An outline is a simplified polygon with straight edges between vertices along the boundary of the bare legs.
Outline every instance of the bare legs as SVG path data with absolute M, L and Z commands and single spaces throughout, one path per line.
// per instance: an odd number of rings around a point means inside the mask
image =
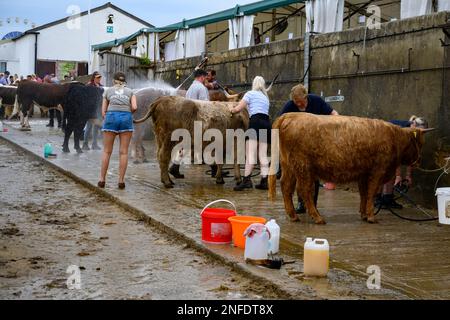
M 103 133 L 103 143 L 104 145 L 102 157 L 102 161 L 100 177 L 99 181 L 104 182 L 105 182 L 106 178 L 106 174 L 109 166 L 110 159 L 113 149 L 114 142 L 116 135 L 116 133 L 106 131 L 104 132 Z
M 132 132 L 124 132 L 119 134 L 120 142 L 120 147 L 119 152 L 120 156 L 119 169 L 119 183 L 124 183 L 124 178 L 126 171 L 128 163 L 128 150 L 132 136 Z
M 123 183 L 128 163 L 128 150 L 132 135 L 132 132 L 124 132 L 119 134 L 120 143 L 119 154 L 119 183 Z M 105 131 L 103 134 L 103 140 L 104 146 L 103 150 L 101 170 L 100 177 L 100 181 L 103 182 L 106 180 L 106 175 L 109 165 L 110 159 L 113 149 L 115 138 L 117 134 L 112 132 Z
M 269 162 L 267 156 L 268 143 L 260 142 L 259 143 L 255 140 L 248 140 L 246 144 L 246 153 L 247 155 L 245 167 L 245 172 L 244 176 L 250 176 L 253 170 L 254 166 L 257 162 L 257 158 L 258 156 L 261 168 L 261 177 L 267 177 L 269 169 Z

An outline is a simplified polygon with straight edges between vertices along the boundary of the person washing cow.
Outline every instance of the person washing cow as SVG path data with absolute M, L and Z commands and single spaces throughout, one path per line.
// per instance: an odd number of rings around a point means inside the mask
M 271 136 L 271 123 L 269 115 L 270 104 L 264 78 L 260 76 L 256 76 L 253 81 L 252 86 L 252 90 L 247 92 L 237 106 L 230 109 L 232 114 L 237 113 L 247 107 L 250 117 L 249 129 L 253 129 L 257 132 L 255 137 L 250 137 L 246 144 L 246 159 L 244 179 L 238 185 L 234 187 L 234 191 L 241 191 L 253 188 L 251 176 L 254 166 L 259 158 L 261 170 L 261 181 L 255 188 L 263 190 L 268 190 L 268 181 L 269 161 L 267 155 L 267 151 Z
M 291 99 L 285 105 L 281 111 L 279 115 L 280 116 L 287 113 L 294 112 L 304 112 L 319 115 L 339 115 L 337 111 L 335 110 L 319 96 L 314 94 L 308 94 L 307 88 L 300 84 L 295 86 L 291 90 Z M 306 213 L 306 209 L 303 201 L 298 194 L 298 204 L 296 210 L 297 213 L 300 214 Z M 319 181 L 315 181 L 315 189 L 314 202 L 317 206 L 318 195 L 320 186 Z
M 102 129 L 104 146 L 103 151 L 100 179 L 98 183 L 98 187 L 103 188 L 105 187 L 106 174 L 108 169 L 115 139 L 118 134 L 120 141 L 120 147 L 119 152 L 120 156 L 119 167 L 119 174 L 118 189 L 125 189 L 125 184 L 124 179 L 128 163 L 128 150 L 134 129 L 132 115 L 137 109 L 137 102 L 136 97 L 131 89 L 126 87 L 126 80 L 124 72 L 117 72 L 114 76 L 113 87 L 108 88 L 105 92 L 102 107 L 102 114 L 104 121 Z
M 196 100 L 209 101 L 209 95 L 207 87 L 205 85 L 206 78 L 208 73 L 202 69 L 196 69 L 194 72 L 194 80 L 189 88 L 186 93 L 186 99 Z M 180 164 L 182 156 L 182 152 L 181 150 L 175 159 L 172 159 L 173 163 L 169 169 L 169 173 L 173 176 L 178 179 L 183 179 L 184 175 L 180 173 Z
M 407 187 L 411 187 L 412 183 L 412 174 L 413 166 L 407 166 L 405 172 L 405 176 L 402 175 L 401 167 L 396 168 L 396 173 L 392 180 L 387 183 L 383 185 L 381 192 L 376 195 L 374 204 L 376 208 L 380 207 L 383 209 L 391 208 L 394 209 L 401 209 L 404 207 L 394 199 L 394 187 L 403 183 L 406 183 Z M 402 128 L 409 128 L 428 129 L 428 122 L 424 118 L 413 115 L 409 120 L 394 120 L 388 121 Z
M 92 134 L 92 144 L 91 148 L 94 150 L 100 150 L 101 148 L 97 145 L 98 132 L 101 127 L 97 126 L 96 123 L 98 119 L 101 119 L 101 104 L 98 109 L 97 116 L 96 118 L 90 119 L 87 121 L 84 133 L 84 136 L 82 150 L 90 150 L 89 145 L 89 138 Z M 102 77 L 98 71 L 95 71 L 92 75 L 91 80 L 86 85 L 89 86 L 101 88 L 102 92 L 103 92 L 101 81 Z

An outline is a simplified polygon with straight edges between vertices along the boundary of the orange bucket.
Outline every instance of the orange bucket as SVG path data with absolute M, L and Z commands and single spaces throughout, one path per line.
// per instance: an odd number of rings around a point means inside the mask
M 227 219 L 231 222 L 232 230 L 232 237 L 234 246 L 244 249 L 245 247 L 245 238 L 243 234 L 247 227 L 254 223 L 258 223 L 265 224 L 267 219 L 261 217 L 247 216 L 234 216 Z
M 327 190 L 334 190 L 336 189 L 336 185 L 334 183 L 330 182 L 327 182 L 324 184 L 324 188 Z

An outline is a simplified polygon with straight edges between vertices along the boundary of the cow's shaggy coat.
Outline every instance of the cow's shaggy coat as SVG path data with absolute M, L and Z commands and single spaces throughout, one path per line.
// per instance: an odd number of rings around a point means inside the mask
M 358 182 L 359 191 L 361 200 L 360 211 L 362 219 L 372 223 L 375 222 L 373 200 L 374 196 L 381 185 L 391 179 L 395 174 L 396 168 L 400 165 L 416 165 L 420 160 L 420 153 L 424 141 L 423 130 L 411 128 L 402 128 L 381 120 L 344 116 L 321 116 L 304 113 L 290 113 L 282 116 L 274 122 L 273 129 L 279 129 L 279 146 L 277 140 L 272 146 L 272 155 L 279 148 L 280 160 L 282 169 L 281 188 L 283 194 L 285 209 L 292 222 L 298 220 L 292 201 L 293 192 L 297 185 L 297 191 L 304 200 L 308 212 L 314 219 L 317 224 L 324 224 L 325 220 L 320 215 L 313 202 L 314 188 L 314 181 L 320 179 L 337 183 Z M 274 200 L 276 193 L 275 162 L 272 162 L 269 180 L 269 197 Z
M 161 180 L 165 187 L 171 188 L 173 185 L 168 173 L 168 169 L 171 158 L 171 152 L 177 142 L 171 140 L 172 132 L 177 129 L 185 129 L 189 131 L 191 135 L 193 144 L 194 130 L 194 121 L 201 121 L 203 132 L 209 129 L 218 129 L 223 135 L 225 142 L 226 133 L 226 129 L 240 129 L 247 130 L 248 126 L 248 112 L 244 110 L 232 116 L 230 110 L 230 106 L 236 106 L 238 102 L 218 102 L 191 100 L 175 96 L 169 97 L 160 97 L 152 104 L 148 112 L 144 118 L 135 121 L 135 123 L 141 123 L 151 116 L 153 121 L 153 129 L 155 134 L 157 145 L 157 153 L 161 174 Z M 223 183 L 222 170 L 222 165 L 218 165 L 216 177 L 216 183 Z M 235 164 L 235 177 L 236 181 L 241 181 L 239 166 L 236 162 Z M 204 141 L 203 148 L 209 143 Z

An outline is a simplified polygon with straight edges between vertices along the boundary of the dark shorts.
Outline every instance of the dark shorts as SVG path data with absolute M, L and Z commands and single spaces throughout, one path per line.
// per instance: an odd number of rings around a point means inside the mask
M 251 116 L 249 124 L 249 129 L 253 129 L 256 131 L 257 139 L 257 140 L 263 142 L 267 142 L 269 145 L 271 142 L 271 129 L 272 127 L 270 119 L 268 115 L 264 114 L 256 114 L 252 116 Z M 265 131 L 267 139 L 265 141 L 261 141 L 262 133 Z M 262 130 L 261 132 L 259 131 Z
M 134 132 L 132 114 L 131 112 L 111 111 L 106 113 L 105 119 L 103 123 L 102 131 L 118 133 L 129 132 Z

